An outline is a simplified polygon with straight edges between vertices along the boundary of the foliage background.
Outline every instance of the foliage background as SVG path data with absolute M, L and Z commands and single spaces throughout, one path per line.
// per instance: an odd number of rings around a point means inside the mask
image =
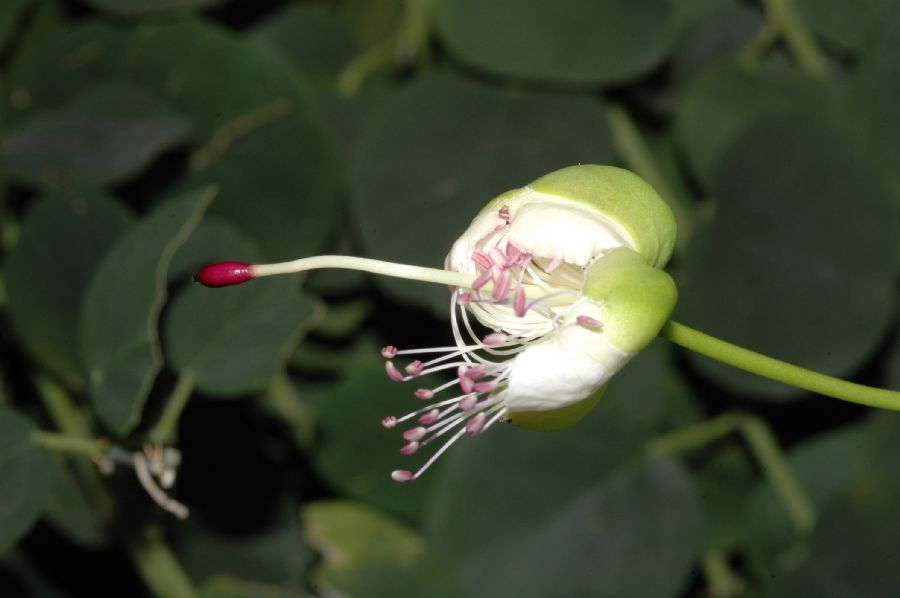
M 743 375 L 657 341 L 620 375 L 589 418 L 565 433 L 546 435 L 502 426 L 457 447 L 416 484 L 395 485 L 387 473 L 402 464 L 395 436 L 379 428 L 380 417 L 411 408 L 409 389 L 385 381 L 378 346 L 445 344 L 448 339 L 446 290 L 341 272 L 212 291 L 190 284 L 190 273 L 210 259 L 281 260 L 320 253 L 348 253 L 439 266 L 451 242 L 488 198 L 562 166 L 582 162 L 621 164 L 648 178 L 678 213 L 680 241 L 671 270 L 680 287 L 679 320 L 737 343 L 825 372 L 880 386 L 900 388 L 896 319 L 900 177 L 900 6 L 889 0 L 563 0 L 343 0 L 6 0 L 0 4 L 2 288 L 0 310 L 0 593 L 6 596 L 386 596 L 892 596 L 900 585 L 899 419 Z M 147 440 L 177 446 L 183 458 L 172 494 L 192 510 L 183 522 L 153 504 L 126 465 L 102 475 L 89 456 L 99 449 L 139 450 Z

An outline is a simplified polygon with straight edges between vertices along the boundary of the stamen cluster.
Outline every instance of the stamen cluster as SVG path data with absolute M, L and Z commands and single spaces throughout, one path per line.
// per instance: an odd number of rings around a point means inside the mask
M 566 263 L 559 257 L 537 257 L 517 247 L 508 240 L 509 217 L 506 207 L 499 209 L 497 227 L 471 251 L 471 263 L 478 275 L 468 289 L 454 289 L 451 302 L 451 320 L 455 346 L 406 350 L 390 346 L 382 348 L 387 376 L 396 382 L 405 382 L 444 370 L 453 370 L 456 377 L 434 388 L 419 388 L 413 395 L 428 404 L 401 417 L 388 416 L 381 423 L 388 429 L 407 422 L 415 423 L 401 434 L 405 443 L 400 450 L 401 455 L 412 455 L 425 446 L 450 433 L 449 439 L 414 473 L 408 470 L 396 470 L 391 474 L 394 481 L 403 482 L 417 479 L 454 443 L 464 435 L 475 436 L 504 418 L 514 405 L 508 383 L 516 355 L 553 332 L 572 325 L 598 329 L 602 326 L 598 320 L 585 315 L 569 318 L 571 312 L 582 300 L 580 290 L 584 277 L 583 269 Z M 406 355 L 416 357 L 400 371 L 391 360 Z M 468 313 L 491 331 L 481 335 L 477 334 Z M 430 402 L 444 390 L 454 394 L 451 398 Z

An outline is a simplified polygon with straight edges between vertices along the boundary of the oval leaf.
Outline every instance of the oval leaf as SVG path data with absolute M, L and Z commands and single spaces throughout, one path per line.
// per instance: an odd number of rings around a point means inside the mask
M 32 121 L 17 126 L 14 132 L 6 136 L 0 145 L 0 155 L 4 169 L 12 178 L 38 185 L 61 186 L 76 183 L 97 184 L 118 182 L 137 172 L 158 155 L 186 139 L 191 124 L 166 105 L 144 91 L 125 85 L 99 87 L 73 99 L 64 107 L 44 114 Z
M 139 421 L 141 410 L 161 365 L 161 357 L 156 327 L 159 313 L 166 299 L 166 279 L 168 265 L 177 247 L 186 240 L 212 199 L 213 191 L 208 190 L 188 193 L 162 205 L 135 225 L 118 241 L 99 266 L 87 290 L 80 316 L 80 335 L 82 355 L 88 372 L 90 398 L 97 414 L 106 426 L 118 435 L 128 434 Z
M 28 107 L 11 114 L 17 124 L 58 106 L 61 98 L 70 98 L 76 91 L 116 82 L 155 92 L 193 123 L 192 151 L 182 186 L 191 189 L 213 183 L 222 190 L 209 214 L 226 218 L 261 249 L 268 260 L 280 260 L 314 252 L 324 244 L 336 215 L 342 183 L 333 156 L 291 65 L 269 46 L 233 35 L 201 20 L 186 20 L 141 25 L 137 30 L 86 21 L 45 44 L 13 84 L 30 96 Z
M 113 243 L 127 227 L 130 217 L 127 211 L 105 195 L 67 191 L 48 196 L 33 205 L 22 222 L 19 241 L 9 255 L 4 273 L 9 317 L 22 343 L 37 360 L 74 387 L 84 386 L 83 367 L 78 350 L 77 323 L 83 296 L 92 274 Z
M 438 3 L 436 15 L 439 33 L 451 52 L 465 62 L 494 74 L 561 83 L 606 84 L 632 78 L 647 72 L 661 61 L 667 48 L 667 30 L 671 4 L 663 0 L 561 0 L 553 3 L 540 0 L 444 0 Z
M 263 279 L 242 286 L 214 289 L 194 285 L 186 289 L 174 300 L 165 324 L 166 354 L 179 374 L 193 379 L 198 389 L 215 396 L 235 396 L 265 389 L 276 374 L 281 371 L 291 350 L 302 331 L 312 326 L 317 310 L 314 301 L 291 290 L 290 277 Z
M 45 508 L 50 487 L 52 463 L 44 450 L 34 444 L 31 438 L 32 428 L 28 420 L 6 405 L 0 405 L 0 478 L 3 482 L 4 489 L 0 496 L 0 554 L 5 553 L 31 528 Z

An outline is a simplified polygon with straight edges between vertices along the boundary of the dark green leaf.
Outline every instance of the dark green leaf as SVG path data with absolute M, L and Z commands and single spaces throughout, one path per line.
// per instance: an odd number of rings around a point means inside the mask
M 863 432 L 857 425 L 828 434 L 823 434 L 793 450 L 789 457 L 789 465 L 802 490 L 817 511 L 821 512 L 828 508 L 853 481 L 861 459 Z M 792 525 L 784 505 L 779 502 L 767 480 L 762 480 L 753 494 L 750 509 L 747 513 L 747 529 L 750 533 L 749 553 L 751 565 L 756 574 L 766 578 L 774 576 L 795 564 L 802 558 L 804 551 L 802 540 Z
M 900 554 L 896 546 L 896 538 L 900 530 L 900 484 L 894 474 L 900 453 L 900 418 L 894 413 L 877 415 L 861 426 L 850 428 L 825 440 L 816 441 L 791 458 L 795 471 L 820 511 L 815 530 L 805 543 L 794 538 L 793 549 L 784 551 L 786 533 L 781 536 L 781 544 L 757 545 L 757 562 L 775 559 L 762 574 L 776 582 L 768 595 L 781 597 L 796 596 L 799 592 L 825 596 L 851 596 L 863 598 L 891 596 L 900 582 Z M 777 520 L 770 515 L 765 519 L 756 519 L 753 529 L 772 531 Z M 768 541 L 777 537 L 769 534 Z
M 461 596 L 448 570 L 429 549 L 422 538 L 401 524 L 367 505 L 350 501 L 317 501 L 304 506 L 303 517 L 308 542 L 322 554 L 323 559 L 312 573 L 313 582 L 318 589 L 357 597 L 376 597 L 388 595 L 399 597 L 411 596 Z
M 699 507 L 684 471 L 667 461 L 647 462 L 633 459 L 655 428 L 661 413 L 661 379 L 665 376 L 659 346 L 642 354 L 616 378 L 594 412 L 570 430 L 558 433 L 538 433 L 501 426 L 453 448 L 447 473 L 438 490 L 428 537 L 453 565 L 467 596 L 517 596 L 580 595 L 653 597 L 673 595 L 684 584 L 700 535 Z
M 18 243 L 8 256 L 4 273 L 9 317 L 22 343 L 38 361 L 73 386 L 83 386 L 83 368 L 78 349 L 77 326 L 82 298 L 91 276 L 112 244 L 125 229 L 129 219 L 129 213 L 106 196 L 91 192 L 65 191 L 48 196 L 33 205 L 23 221 Z
M 304 542 L 299 518 L 293 505 L 285 504 L 278 509 L 270 524 L 248 532 L 238 533 L 226 533 L 206 526 L 200 521 L 190 521 L 181 532 L 176 549 L 179 558 L 192 579 L 202 583 L 220 575 L 227 575 L 256 584 L 268 584 L 272 587 L 293 591 L 294 595 L 303 587 L 304 573 L 313 555 Z
M 726 554 L 730 551 L 743 545 L 747 536 L 749 502 L 758 481 L 757 469 L 744 448 L 736 444 L 729 444 L 718 450 L 702 465 L 697 473 L 696 482 L 704 513 L 704 532 L 703 545 L 704 551 L 716 551 Z
M 193 124 L 194 136 L 189 172 L 182 185 L 188 188 L 213 183 L 222 191 L 210 213 L 228 219 L 271 259 L 285 259 L 311 253 L 322 245 L 330 231 L 338 203 L 339 177 L 329 148 L 289 64 L 269 46 L 237 37 L 200 21 L 186 20 L 169 23 L 141 25 L 134 30 L 90 22 L 68 29 L 64 35 L 45 45 L 43 53 L 31 62 L 16 86 L 29 94 L 29 107 L 16 114 L 16 123 L 55 106 L 79 90 L 120 81 L 158 93 Z
M 115 434 L 126 435 L 139 421 L 141 410 L 161 365 L 161 357 L 156 327 L 159 313 L 166 299 L 166 282 L 168 265 L 178 246 L 186 240 L 201 218 L 213 195 L 211 190 L 187 193 L 163 205 L 136 224 L 116 243 L 97 269 L 87 290 L 81 311 L 80 332 L 82 355 L 88 371 L 91 401 L 98 416 Z
M 48 519 L 64 534 L 71 540 L 84 547 L 95 548 L 103 544 L 106 539 L 105 531 L 99 522 L 96 509 L 73 473 L 61 460 L 54 468 L 46 506 Z
M 36 446 L 31 440 L 32 428 L 27 419 L 8 406 L 0 405 L 0 478 L 3 482 L 3 491 L 0 495 L 0 554 L 7 552 L 34 524 L 46 506 L 50 484 L 52 463 L 43 449 Z
M 853 2 L 847 2 L 843 0 L 795 0 L 798 15 L 811 30 L 825 39 L 851 51 L 856 51 L 864 44 L 872 26 L 877 23 L 879 18 L 891 18 L 883 12 L 892 4 L 894 0 L 857 0 Z
M 674 86 L 680 87 L 702 69 L 717 62 L 737 58 L 758 32 L 763 25 L 763 15 L 757 10 L 737 0 L 683 0 L 674 3 L 676 32 L 669 75 Z
M 280 372 L 301 332 L 312 326 L 316 313 L 316 306 L 313 300 L 294 291 L 289 276 L 273 279 L 263 279 L 242 286 L 212 289 L 193 284 L 175 298 L 165 323 L 165 350 L 174 368 L 183 376 L 191 378 L 200 390 L 215 396 L 235 396 L 265 389 L 275 375 Z
M 81 1 L 101 10 L 114 14 L 130 16 L 137 16 L 165 12 L 182 12 L 213 7 L 223 3 L 228 0 L 83 0 Z
M 852 81 L 852 96 L 858 115 L 859 128 L 863 136 L 865 149 L 881 167 L 891 184 L 895 196 L 900 200 L 900 169 L 897 157 L 900 153 L 900 113 L 897 109 L 896 99 L 900 93 L 900 12 L 895 5 L 894 9 L 886 13 L 875 28 L 870 31 L 860 55 L 860 63 Z
M 338 72 L 354 58 L 359 49 L 342 23 L 336 16 L 317 5 L 293 3 L 268 18 L 256 28 L 255 35 L 281 50 L 291 61 L 306 81 L 323 90 L 335 91 Z
M 610 163 L 612 153 L 602 105 L 592 98 L 541 93 L 503 91 L 444 73 L 423 78 L 386 100 L 373 117 L 370 129 L 363 136 L 355 159 L 351 193 L 368 253 L 378 258 L 440 268 L 452 244 L 487 201 L 499 193 L 523 185 L 555 169 L 578 163 Z M 447 289 L 394 280 L 385 282 L 385 288 L 406 302 L 425 303 L 442 316 L 449 310 Z
M 7 0 L 0 5 L 0 50 L 2 50 L 11 34 L 13 33 L 18 22 L 21 19 L 25 9 L 29 4 L 29 0 Z
M 11 177 L 38 185 L 59 186 L 75 184 L 97 184 L 118 182 L 136 173 L 158 155 L 186 139 L 191 125 L 169 107 L 144 91 L 128 86 L 112 85 L 96 88 L 74 98 L 65 107 L 45 113 L 31 121 L 17 125 L 11 133 L 7 134 L 0 145 L 0 156 L 5 170 Z
M 702 183 L 711 184 L 715 169 L 738 135 L 753 121 L 766 115 L 803 111 L 811 111 L 833 114 L 839 113 L 837 95 L 835 89 L 798 73 L 779 67 L 750 68 L 730 63 L 724 63 L 705 70 L 694 80 L 682 95 L 676 116 L 676 134 L 689 162 Z
M 837 375 L 850 374 L 870 356 L 887 331 L 896 300 L 898 230 L 895 204 L 877 175 L 849 139 L 819 119 L 797 114 L 760 119 L 736 140 L 717 171 L 713 192 L 716 199 L 715 218 L 695 235 L 685 257 L 677 314 L 685 323 L 739 345 L 822 372 Z M 775 398 L 797 395 L 795 388 L 769 381 L 697 356 L 695 363 L 706 373 L 735 390 Z
M 412 484 L 400 485 L 390 478 L 391 471 L 402 467 L 404 458 L 397 452 L 403 443 L 398 431 L 383 429 L 381 420 L 390 414 L 398 415 L 421 407 L 421 401 L 413 397 L 414 387 L 398 384 L 388 379 L 379 349 L 370 338 L 365 338 L 350 352 L 343 352 L 344 369 L 343 377 L 339 382 L 316 388 L 309 384 L 298 386 L 298 391 L 312 400 L 321 433 L 319 445 L 311 455 L 314 466 L 327 482 L 347 496 L 362 500 L 393 514 L 409 519 L 418 519 L 427 504 L 436 476 L 429 476 Z M 439 476 L 440 466 L 433 472 Z
M 661 0 L 566 0 L 549 3 L 541 0 L 495 0 L 491 2 L 476 0 L 443 0 L 437 4 L 436 18 L 439 31 L 450 52 L 462 61 L 494 74 L 553 82 L 584 84 L 606 84 L 634 78 L 647 72 L 661 61 L 666 51 L 671 3 Z

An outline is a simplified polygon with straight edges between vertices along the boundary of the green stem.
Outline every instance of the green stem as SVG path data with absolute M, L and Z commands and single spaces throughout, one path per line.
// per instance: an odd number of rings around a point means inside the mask
M 690 206 L 694 203 L 681 192 L 671 182 L 651 152 L 638 127 L 633 121 L 625 108 L 613 103 L 607 103 L 606 113 L 615 149 L 626 166 L 647 180 L 671 206 L 677 222 L 679 234 L 677 239 L 680 245 L 687 241 L 695 225 Z
M 701 566 L 708 585 L 708 595 L 718 598 L 728 598 L 742 594 L 746 588 L 745 582 L 732 571 L 727 559 L 721 551 L 710 551 L 704 555 L 701 561 Z
M 44 375 L 37 375 L 34 379 L 34 384 L 56 428 L 68 435 L 89 438 L 93 435 L 91 422 L 69 395 L 65 389 Z
M 109 447 L 109 442 L 105 439 L 86 438 L 77 436 L 71 436 L 49 432 L 41 431 L 34 431 L 32 434 L 32 441 L 36 444 L 48 449 L 61 452 L 81 454 L 89 456 L 99 455 L 105 452 Z
M 785 508 L 793 526 L 798 533 L 807 533 L 814 527 L 816 517 L 813 505 L 801 488 L 769 427 L 760 419 L 754 416 L 745 416 L 741 429 L 742 434 L 759 462 L 774 491 Z
M 674 431 L 655 438 L 648 444 L 646 449 L 648 454 L 653 457 L 662 457 L 676 455 L 705 446 L 736 431 L 740 428 L 742 419 L 740 415 L 732 413 L 727 413 Z
M 395 59 L 403 66 L 427 61 L 427 52 L 431 26 L 432 0 L 405 0 L 404 7 L 397 32 L 397 38 L 394 51 Z
M 796 12 L 792 0 L 762 0 L 767 14 L 777 26 L 800 66 L 806 72 L 817 79 L 826 79 L 829 75 L 829 67 L 826 60 L 815 43 L 812 36 Z
M 673 321 L 668 321 L 659 334 L 674 343 L 705 356 L 757 375 L 830 397 L 871 407 L 893 410 L 900 410 L 900 392 L 853 383 L 807 369 L 745 349 Z
M 141 539 L 131 542 L 129 546 L 131 557 L 140 575 L 151 592 L 159 598 L 192 598 L 197 596 L 197 590 L 169 548 L 164 541 L 160 530 L 152 528 Z
M 33 381 L 44 406 L 47 410 L 56 429 L 60 431 L 61 435 L 73 439 L 79 439 L 86 443 L 95 443 L 92 421 L 68 394 L 66 390 L 46 376 L 36 375 Z M 94 502 L 99 520 L 105 520 L 112 516 L 114 506 L 112 497 L 106 490 L 92 461 L 83 458 L 73 460 L 77 472 Z M 90 451 L 86 456 L 95 455 L 97 451 Z M 84 455 L 82 451 L 73 451 L 77 454 Z
M 337 76 L 337 90 L 339 95 L 344 98 L 351 98 L 356 96 L 361 88 L 364 81 L 372 73 L 376 72 L 391 62 L 394 49 L 391 40 L 385 40 L 368 48 L 346 65 Z
M 736 431 L 740 431 L 750 451 L 764 473 L 776 496 L 798 533 L 805 533 L 812 529 L 815 522 L 815 513 L 811 502 L 803 492 L 772 432 L 764 421 L 755 416 L 736 413 L 726 413 L 711 419 L 694 424 L 656 438 L 647 445 L 646 450 L 651 457 L 667 457 L 703 447 Z
M 183 374 L 178 379 L 174 388 L 166 401 L 162 414 L 156 424 L 150 432 L 149 437 L 152 442 L 160 444 L 168 444 L 174 441 L 177 435 L 177 426 L 181 415 L 194 389 L 194 380 L 189 374 Z
M 754 66 L 759 64 L 764 56 L 774 45 L 777 42 L 779 35 L 778 25 L 771 19 L 766 19 L 758 33 L 743 50 L 740 55 L 740 59 L 745 65 Z

